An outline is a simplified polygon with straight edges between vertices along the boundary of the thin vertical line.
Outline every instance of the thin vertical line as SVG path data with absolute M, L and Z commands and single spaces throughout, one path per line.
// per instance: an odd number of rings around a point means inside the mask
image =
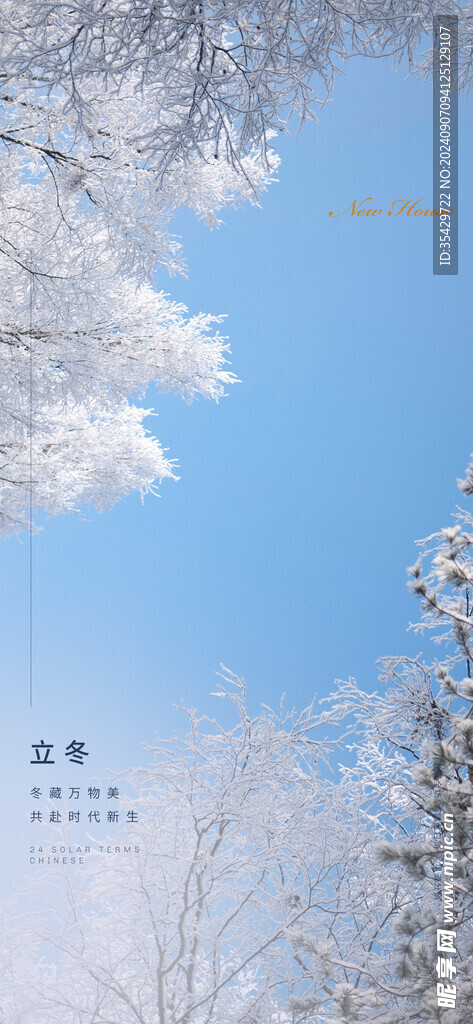
M 33 308 L 33 277 L 31 274 L 30 283 L 29 308 L 30 332 L 29 385 L 29 707 L 33 707 L 33 357 L 32 334 Z

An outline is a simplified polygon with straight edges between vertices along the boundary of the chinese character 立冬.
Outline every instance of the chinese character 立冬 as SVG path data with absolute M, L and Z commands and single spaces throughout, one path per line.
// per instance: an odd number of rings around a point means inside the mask
M 61 787 L 51 787 L 50 790 L 49 798 L 52 799 L 61 799 L 62 793 L 62 791 Z
M 100 797 L 100 789 L 95 787 L 89 787 L 88 790 L 88 795 L 90 799 L 99 799 Z
M 49 756 L 50 752 L 53 748 L 54 744 L 45 744 L 43 739 L 40 744 L 31 744 L 32 748 L 36 751 L 36 758 L 30 761 L 31 764 L 54 764 L 54 761 L 50 760 Z
M 86 743 L 79 741 L 73 740 L 66 749 L 65 754 L 70 760 L 70 762 L 82 765 L 84 764 L 83 758 L 90 755 L 83 749 Z
M 39 799 L 41 795 L 41 790 L 37 787 L 33 787 L 30 793 L 31 796 L 35 799 Z

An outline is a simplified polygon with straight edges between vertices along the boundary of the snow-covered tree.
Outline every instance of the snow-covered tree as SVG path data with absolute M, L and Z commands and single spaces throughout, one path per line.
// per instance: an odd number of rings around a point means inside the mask
M 139 198 L 136 177 L 126 182 L 115 166 L 116 181 L 104 181 L 103 216 L 97 196 L 85 206 L 84 195 L 68 184 L 69 162 L 50 165 L 36 149 L 4 141 L 0 156 L 3 178 L 0 202 L 2 291 L 0 297 L 0 426 L 1 430 L 0 531 L 5 534 L 28 526 L 32 511 L 41 508 L 52 514 L 72 510 L 91 500 L 101 509 L 133 489 L 145 493 L 157 480 L 174 473 L 158 442 L 143 427 L 144 410 L 130 403 L 130 397 L 143 397 L 152 383 L 161 391 L 174 391 L 190 401 L 197 395 L 218 400 L 234 377 L 226 368 L 227 344 L 215 328 L 221 318 L 201 314 L 189 317 L 184 306 L 170 301 L 150 280 L 159 255 L 163 263 L 176 270 L 177 247 L 158 226 L 172 215 L 155 187 L 144 205 L 144 184 Z M 235 175 L 227 166 L 207 166 L 202 162 L 187 174 L 195 198 L 208 210 L 241 194 Z M 140 229 L 132 209 L 146 222 L 149 248 L 132 234 Z M 182 202 L 186 199 L 186 173 L 174 184 Z M 270 179 L 259 163 L 258 185 L 262 188 Z M 49 131 L 47 120 L 33 128 L 46 137 Z M 25 115 L 21 104 L 14 105 L 19 120 Z M 107 195 L 117 202 L 116 218 Z M 12 139 L 18 138 L 18 128 L 12 128 Z M 248 166 L 258 163 L 249 157 Z
M 473 818 L 472 811 L 473 735 L 471 655 L 473 556 L 470 514 L 458 511 L 456 524 L 421 543 L 421 559 L 411 571 L 412 587 L 425 604 L 419 629 L 431 629 L 446 651 L 443 661 L 427 665 L 420 658 L 392 657 L 381 659 L 380 693 L 363 692 L 354 679 L 338 683 L 332 695 L 298 713 L 264 708 L 256 715 L 249 714 L 244 683 L 227 673 L 215 696 L 233 704 L 234 722 L 203 718 L 189 710 L 187 734 L 155 742 L 150 765 L 121 775 L 135 793 L 121 804 L 138 812 L 138 822 L 110 843 L 136 844 L 140 851 L 117 857 L 98 852 L 78 871 L 55 872 L 37 886 L 37 912 L 28 893 L 22 916 L 14 908 L 6 917 L 0 988 L 4 1024 L 127 1024 L 135 1020 L 142 1024 L 354 1024 L 469 1024 L 473 1008 Z M 437 931 L 455 931 L 456 1008 L 438 1005 Z M 17 995 L 25 975 L 20 949 L 30 972 L 28 993 Z M 441 870 L 447 848 L 455 866 L 451 877 Z M 471 491 L 471 469 L 462 490 Z
M 149 767 L 125 775 L 135 792 L 129 799 L 139 821 L 110 842 L 139 847 L 139 852 L 118 856 L 96 853 L 75 875 L 55 869 L 52 882 L 41 885 L 37 916 L 28 916 L 28 948 L 36 945 L 38 962 L 30 982 L 36 998 L 22 1007 L 22 1024 L 80 1024 L 84 1021 L 151 1024 L 235 1024 L 239 1022 L 290 1024 L 295 1018 L 287 1006 L 289 996 L 305 989 L 291 933 L 305 922 L 309 930 L 326 908 L 336 912 L 340 867 L 352 844 L 358 850 L 364 839 L 345 827 L 340 803 L 331 804 L 334 781 L 324 777 L 324 765 L 337 741 L 324 738 L 333 713 L 310 706 L 300 714 L 283 709 L 249 714 L 243 682 L 227 675 L 216 696 L 233 705 L 230 725 L 198 717 L 194 711 L 188 711 L 188 732 L 167 742 L 157 740 Z M 5 976 L 3 1006 L 11 1006 L 12 969 Z M 11 1011 L 1 1021 L 10 1024 L 16 1020 Z M 334 827 L 334 813 L 338 813 L 341 827 Z
M 0 165 L 3 179 L 0 201 L 0 341 L 1 381 L 0 410 L 1 462 L 0 487 L 0 532 L 5 534 L 25 527 L 38 507 L 52 514 L 71 510 L 93 500 L 100 509 L 132 490 L 145 492 L 174 471 L 158 442 L 143 428 L 144 411 L 129 400 L 143 397 L 152 383 L 161 391 L 175 391 L 189 401 L 198 395 L 218 400 L 233 378 L 226 365 L 228 346 L 215 328 L 221 317 L 187 315 L 187 310 L 157 290 L 156 271 L 183 272 L 179 242 L 167 229 L 178 208 L 187 205 L 214 227 L 221 206 L 256 200 L 278 167 L 275 155 L 264 158 L 253 147 L 235 170 L 225 158 L 217 159 L 204 148 L 175 163 L 164 180 L 141 152 L 139 138 L 146 139 L 148 117 L 158 121 L 163 115 L 153 99 L 140 97 L 129 75 L 116 70 L 124 91 L 103 80 L 93 103 L 77 118 L 60 83 L 52 90 L 42 87 L 31 67 L 20 74 L 12 73 L 15 30 L 23 23 L 21 9 L 8 10 L 1 11 L 4 87 L 0 93 Z M 40 59 L 43 40 L 40 28 L 29 25 L 29 37 Z M 88 89 L 99 83 L 91 69 Z
M 460 869 L 456 948 L 463 973 L 455 1017 L 438 1010 L 436 999 L 436 928 L 442 925 L 442 901 L 435 863 L 439 855 L 434 828 L 440 813 L 438 782 L 426 781 L 435 745 L 444 742 L 451 728 L 450 696 L 438 693 L 431 670 L 410 659 L 386 658 L 382 664 L 383 695 L 364 693 L 353 680 L 339 684 L 324 710 L 311 706 L 299 714 L 265 709 L 250 716 L 243 683 L 228 674 L 217 695 L 234 704 L 237 722 L 229 725 L 188 712 L 189 732 L 154 745 L 150 765 L 120 775 L 120 786 L 133 788 L 120 809 L 137 812 L 138 822 L 110 838 L 111 849 L 129 847 L 127 854 L 94 853 L 82 868 L 52 868 L 28 891 L 22 906 L 6 907 L 0 962 L 1 1024 L 118 1024 L 221 1024 L 329 1024 L 427 1022 L 465 1024 L 470 1018 L 473 993 L 467 970 L 472 938 L 465 891 L 470 867 Z M 337 765 L 343 748 L 352 750 L 352 764 Z M 74 841 L 74 829 L 61 835 L 66 848 Z
M 93 309 L 88 317 L 83 310 L 72 319 L 68 310 L 52 309 L 40 286 L 33 290 L 31 319 L 28 293 L 24 294 L 14 265 L 6 263 L 3 282 L 7 290 L 0 302 L 5 316 L 0 333 L 0 459 L 0 531 L 5 534 L 29 525 L 31 505 L 52 514 L 73 510 L 90 501 L 102 509 L 129 492 L 152 489 L 156 480 L 171 476 L 175 470 L 159 444 L 143 427 L 146 410 L 129 402 L 128 395 L 143 396 L 149 384 L 155 382 L 162 391 L 174 391 L 189 400 L 198 395 L 218 400 L 233 377 L 225 368 L 227 343 L 212 328 L 217 318 L 200 315 L 188 318 L 185 310 L 145 284 L 137 289 L 130 283 L 104 273 L 93 275 L 97 290 Z
M 354 763 L 342 765 L 338 791 L 346 820 L 356 812 L 366 836 L 358 858 L 349 858 L 340 872 L 339 904 L 332 914 L 321 915 L 316 935 L 302 927 L 295 936 L 298 953 L 304 965 L 308 987 L 305 999 L 296 1001 L 297 1020 L 350 1024 L 358 1021 L 391 1024 L 430 1022 L 465 1024 L 471 1017 L 471 995 L 463 984 L 457 1005 L 457 1016 L 449 1017 L 437 1003 L 437 928 L 443 928 L 439 841 L 442 813 L 425 778 L 430 773 L 434 749 L 448 737 L 451 727 L 450 699 L 439 690 L 435 670 L 416 659 L 392 657 L 380 661 L 381 693 L 366 693 L 352 679 L 339 683 L 331 698 L 332 708 L 344 716 L 352 736 L 347 742 Z M 456 961 L 459 971 L 468 961 L 473 937 L 468 926 L 457 932 Z
M 179 272 L 183 267 L 180 246 L 168 227 L 177 211 L 186 205 L 213 227 L 224 205 L 257 201 L 278 167 L 271 139 L 286 128 L 292 111 L 302 119 L 313 116 L 331 88 L 336 64 L 353 54 L 388 55 L 410 62 L 431 21 L 431 0 L 392 4 L 371 0 L 352 0 L 341 9 L 322 0 L 290 0 L 196 3 L 192 0 L 74 0 L 3 0 L 0 11 L 0 272 L 0 338 L 2 348 L 0 532 L 24 528 L 36 507 L 57 514 L 94 499 L 100 508 L 133 489 L 144 492 L 173 471 L 159 444 L 144 429 L 141 413 L 127 403 L 150 385 L 218 399 L 229 382 L 220 338 L 209 333 L 211 318 L 191 317 L 156 292 L 158 271 Z M 461 13 L 466 81 L 470 73 L 472 4 L 448 2 L 434 9 Z M 111 443 L 108 453 L 102 451 L 105 436 Z
M 473 516 L 457 509 L 455 524 L 420 543 L 421 557 L 410 571 L 411 589 L 422 599 L 422 620 L 413 628 L 433 636 L 444 656 L 427 665 L 420 658 L 386 657 L 380 661 L 380 693 L 364 692 L 353 679 L 338 683 L 332 695 L 298 713 L 284 709 L 249 714 L 245 684 L 227 672 L 215 696 L 228 704 L 224 722 L 187 711 L 188 731 L 148 748 L 153 757 L 147 768 L 124 771 L 120 780 L 134 791 L 121 805 L 138 811 L 138 821 L 110 841 L 140 849 L 118 858 L 98 851 L 79 870 L 54 871 L 37 886 L 37 911 L 28 892 L 22 912 L 5 910 L 5 940 L 0 949 L 0 999 L 2 1024 L 128 1024 L 268 1024 L 353 1024 L 358 1021 L 374 1024 L 469 1024 L 473 1009 L 473 701 L 472 656 Z M 438 1005 L 437 929 L 454 931 L 456 1008 Z M 473 466 L 461 486 L 465 494 L 472 493 Z M 27 964 L 29 989 L 20 996 Z M 450 875 L 441 868 L 448 862 L 455 866 Z M 229 703 L 235 719 L 227 721 Z
M 457 508 L 454 525 L 419 542 L 420 558 L 410 570 L 410 588 L 422 601 L 422 618 L 412 629 L 435 640 L 442 655 L 428 667 L 420 659 L 384 658 L 381 663 L 382 694 L 365 694 L 353 679 L 338 685 L 330 707 L 349 723 L 354 764 L 341 768 L 347 801 L 353 801 L 363 822 L 372 822 L 372 833 L 354 876 L 363 879 L 363 899 L 345 870 L 340 895 L 341 920 L 326 914 L 315 937 L 301 928 L 297 938 L 298 949 L 312 986 L 304 1002 L 298 1001 L 299 1019 L 336 1022 L 371 1021 L 381 1024 L 413 1023 L 469 1024 L 473 1013 L 473 686 L 472 674 L 473 632 L 473 516 Z M 437 928 L 453 932 L 454 954 L 447 954 L 457 972 L 444 980 L 438 972 Z M 438 1001 L 437 983 L 456 986 L 455 1003 Z M 473 462 L 459 488 L 467 495 L 473 494 Z M 327 977 L 337 984 L 333 995 L 327 994 Z
M 89 128 L 97 135 L 97 109 L 102 107 L 104 95 L 134 105 L 135 119 L 127 119 L 121 138 L 140 166 L 146 161 L 162 176 L 179 161 L 209 151 L 238 164 L 253 146 L 265 148 L 268 130 L 285 129 L 290 112 L 309 117 L 331 89 L 338 62 L 346 61 L 355 54 L 390 55 L 398 62 L 406 57 L 411 66 L 420 43 L 430 38 L 433 14 L 458 13 L 462 20 L 462 50 L 471 76 L 472 3 L 419 0 L 386 4 L 377 0 L 351 0 L 340 7 L 321 0 L 241 0 L 237 3 L 226 0 L 124 0 L 72 0 L 66 5 L 56 0 L 6 0 L 2 6 L 2 63 L 6 83 L 35 80 L 37 88 L 56 94 L 60 87 L 68 124 Z M 108 153 L 109 141 L 104 134 L 94 140 L 99 152 Z

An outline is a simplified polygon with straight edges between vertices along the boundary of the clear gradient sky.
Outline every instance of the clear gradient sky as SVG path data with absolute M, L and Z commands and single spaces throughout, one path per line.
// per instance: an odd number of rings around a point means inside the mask
M 458 278 L 433 277 L 429 218 L 330 219 L 328 215 L 370 195 L 386 211 L 395 199 L 422 199 L 431 207 L 431 86 L 404 78 L 385 63 L 356 59 L 340 77 L 318 125 L 306 125 L 298 138 L 276 139 L 282 160 L 278 182 L 265 195 L 262 207 L 225 212 L 225 226 L 213 234 L 185 212 L 177 223 L 189 266 L 189 280 L 162 280 L 161 286 L 193 311 L 226 312 L 234 372 L 242 379 L 218 406 L 200 401 L 189 407 L 173 396 L 148 398 L 160 415 L 151 428 L 179 462 L 181 479 L 163 484 L 160 499 L 130 497 L 106 513 L 51 520 L 34 543 L 34 709 L 28 710 L 28 542 L 11 540 L 2 545 L 2 771 L 5 818 L 16 837 L 5 861 L 4 884 L 21 879 L 31 827 L 23 823 L 29 807 L 29 745 L 41 739 L 88 741 L 91 775 L 141 761 L 140 741 L 152 741 L 155 729 L 165 734 L 180 721 L 171 704 L 182 698 L 210 714 L 222 709 L 210 696 L 220 661 L 247 678 L 254 710 L 260 702 L 277 703 L 283 689 L 297 706 L 329 691 L 335 678 L 354 674 L 365 689 L 377 686 L 376 658 L 384 654 L 418 653 L 422 641 L 405 631 L 418 610 L 406 589 L 405 567 L 415 560 L 414 540 L 444 526 L 459 499 L 455 479 L 464 472 L 473 446 L 471 311 L 472 234 L 470 110 L 463 106 L 460 128 L 460 272 Z

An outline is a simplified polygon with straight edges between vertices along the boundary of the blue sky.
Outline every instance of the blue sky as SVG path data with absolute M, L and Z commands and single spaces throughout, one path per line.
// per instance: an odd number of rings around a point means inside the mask
M 473 449 L 471 311 L 471 212 L 466 199 L 471 163 L 467 107 L 460 128 L 460 272 L 458 278 L 433 277 L 429 218 L 329 218 L 328 213 L 370 196 L 386 211 L 396 199 L 422 199 L 431 207 L 431 87 L 394 72 L 386 63 L 357 60 L 347 67 L 317 125 L 306 125 L 299 137 L 277 140 L 282 161 L 278 181 L 266 194 L 261 207 L 226 212 L 224 227 L 213 233 L 184 212 L 178 223 L 189 267 L 189 280 L 162 280 L 161 286 L 193 311 L 226 312 L 233 370 L 241 380 L 218 406 L 200 401 L 189 407 L 173 396 L 150 398 L 160 417 L 151 428 L 179 462 L 180 481 L 163 485 L 160 499 L 130 497 L 107 513 L 51 520 L 34 543 L 35 643 L 33 712 L 28 711 L 28 543 L 11 540 L 1 546 L 4 716 L 3 773 L 12 783 L 5 802 L 18 839 L 11 852 L 11 877 L 21 875 L 25 850 L 29 745 L 41 738 L 67 743 L 74 737 L 88 741 L 91 775 L 141 761 L 140 744 L 180 723 L 171 705 L 182 698 L 210 714 L 222 709 L 209 696 L 220 661 L 248 679 L 251 706 L 278 701 L 283 689 L 297 706 L 329 691 L 335 678 L 354 674 L 365 689 L 376 687 L 376 658 L 384 654 L 417 653 L 422 643 L 405 629 L 418 611 L 406 588 L 405 567 L 415 559 L 414 540 L 446 525 L 459 496 L 455 485 Z

